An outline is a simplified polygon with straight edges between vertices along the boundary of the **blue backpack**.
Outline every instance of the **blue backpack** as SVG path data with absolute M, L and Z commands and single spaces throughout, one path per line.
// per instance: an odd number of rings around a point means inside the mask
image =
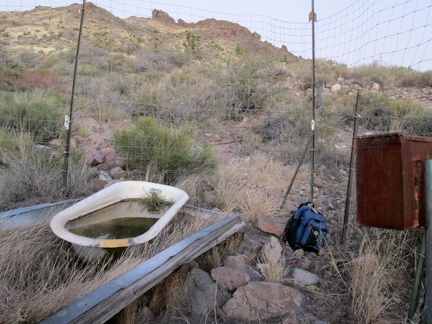
M 294 250 L 298 249 L 302 249 L 306 251 L 318 253 L 321 248 L 325 246 L 327 234 L 328 232 L 326 220 L 324 216 L 313 208 L 315 206 L 311 201 L 300 205 L 295 214 L 289 220 L 283 234 L 283 240 L 289 244 Z

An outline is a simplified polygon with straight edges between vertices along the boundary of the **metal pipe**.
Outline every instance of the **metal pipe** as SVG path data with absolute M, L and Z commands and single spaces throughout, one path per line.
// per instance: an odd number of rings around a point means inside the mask
M 425 256 L 426 246 L 426 234 L 423 229 L 422 234 L 421 245 L 419 253 L 418 262 L 415 277 L 414 283 L 408 315 L 408 319 L 409 323 L 412 323 L 413 318 L 418 307 L 420 295 L 420 287 L 422 283 L 422 279 L 424 271 Z
M 360 91 L 357 94 L 355 110 L 355 114 L 352 139 L 351 152 L 349 171 L 347 190 L 345 205 L 345 209 L 343 223 L 343 227 L 341 240 L 343 243 L 346 238 L 349 213 L 351 199 L 352 185 L 352 174 L 354 162 L 355 152 L 354 154 L 355 137 L 357 136 L 358 126 L 358 119 L 362 117 L 359 114 L 359 105 Z
M 298 164 L 292 179 L 286 192 L 285 193 L 283 200 L 279 208 L 279 211 L 282 210 L 286 202 L 288 196 L 291 190 L 298 173 L 300 168 L 303 163 L 305 156 L 309 148 L 310 144 L 312 140 L 312 137 L 310 137 L 309 140 L 306 145 L 304 151 Z
M 426 199 L 425 203 L 426 207 L 427 222 L 426 235 L 426 315 L 428 323 L 432 322 L 432 159 L 430 159 L 425 161 L 425 193 Z
M 315 76 L 316 69 L 315 66 L 315 27 L 316 15 L 314 9 L 314 0 L 312 0 L 312 10 L 308 19 L 312 21 L 312 119 L 311 124 L 312 138 L 311 161 L 311 169 L 310 192 L 310 201 L 313 201 L 314 193 L 314 183 L 315 161 L 315 125 L 316 127 L 315 114 L 316 109 L 315 90 L 316 85 Z
M 71 96 L 69 116 L 66 116 L 64 125 L 66 129 L 66 139 L 64 156 L 63 173 L 63 193 L 67 196 L 68 175 L 69 159 L 70 152 L 71 132 L 73 110 L 74 100 L 75 87 L 77 72 L 79 54 L 80 46 L 82 31 L 84 20 L 84 16 L 86 0 L 83 0 L 82 8 L 80 10 L 81 14 L 81 18 L 79 30 L 74 69 Z

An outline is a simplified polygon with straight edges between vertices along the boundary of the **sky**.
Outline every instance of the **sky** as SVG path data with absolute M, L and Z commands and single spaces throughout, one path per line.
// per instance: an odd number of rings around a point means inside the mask
M 273 18 L 287 21 L 300 22 L 307 22 L 309 13 L 312 6 L 312 0 L 308 1 L 289 0 L 283 1 L 279 0 L 275 1 L 249 0 L 220 0 L 216 1 L 194 0 L 167 0 L 159 1 L 125 0 L 94 0 L 85 2 L 91 2 L 98 6 L 118 8 L 122 11 L 124 7 L 129 8 L 140 7 L 142 3 L 147 2 L 163 10 L 165 5 L 169 5 L 168 9 L 178 6 L 200 9 L 204 11 L 235 14 L 247 14 L 266 15 Z M 0 0 L 0 8 L 2 11 L 9 10 L 29 10 L 37 6 L 59 7 L 75 3 L 83 3 L 78 0 L 73 1 L 63 0 Z M 337 0 L 314 0 L 315 11 L 321 15 L 328 16 L 356 2 L 355 0 L 347 0 L 343 1 Z M 132 16 L 133 14 L 132 10 L 126 9 Z M 125 18 L 124 14 L 121 18 Z
M 165 0 L 155 1 L 133 0 L 91 0 L 92 3 L 109 11 L 120 18 L 126 18 L 130 16 L 151 17 L 152 9 L 163 10 L 176 20 L 180 18 L 188 22 L 194 22 L 208 18 L 213 18 L 235 22 L 260 34 L 263 41 L 268 41 L 277 46 L 286 45 L 289 51 L 298 56 L 308 58 L 312 57 L 312 23 L 308 20 L 313 4 L 317 18 L 315 25 L 315 58 L 325 58 L 353 66 L 377 62 L 383 65 L 408 67 L 421 71 L 432 70 L 432 16 L 432 0 L 302 0 L 272 0 L 268 1 L 248 0 L 219 0 L 215 1 L 195 0 Z M 0 0 L 0 11 L 30 10 L 36 6 L 58 7 L 78 3 L 82 5 L 83 1 L 55 0 Z

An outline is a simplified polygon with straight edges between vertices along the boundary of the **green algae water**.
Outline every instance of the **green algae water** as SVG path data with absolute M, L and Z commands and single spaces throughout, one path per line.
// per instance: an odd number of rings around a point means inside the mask
M 143 234 L 149 230 L 159 219 L 158 218 L 130 217 L 123 217 L 99 222 L 95 224 L 87 225 L 71 229 L 69 231 L 78 235 L 95 239 L 122 239 L 135 237 Z

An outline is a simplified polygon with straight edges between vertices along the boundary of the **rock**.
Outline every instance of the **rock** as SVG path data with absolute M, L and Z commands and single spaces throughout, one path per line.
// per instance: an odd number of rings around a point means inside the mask
M 114 157 L 116 156 L 116 152 L 114 148 L 113 148 L 111 144 L 107 144 L 100 150 L 103 155 L 107 157 Z
M 89 163 L 91 166 L 95 166 L 104 162 L 104 160 L 105 156 L 98 150 L 93 150 L 89 158 Z
M 248 269 L 248 266 L 245 261 L 245 256 L 243 255 L 237 255 L 235 256 L 229 256 L 224 259 L 223 264 L 224 266 L 245 271 Z
M 338 84 L 334 84 L 331 88 L 331 92 L 337 92 L 341 90 L 342 88 L 341 84 L 337 83 Z
M 295 262 L 294 263 L 297 269 L 298 268 L 303 270 L 307 270 L 311 268 L 312 266 L 312 261 L 306 258 L 301 258 L 303 259 L 300 259 Z
M 319 283 L 320 279 L 318 276 L 310 272 L 297 268 L 295 268 L 293 274 L 293 278 L 294 284 L 301 286 L 305 286 L 316 285 Z
M 214 307 L 215 303 L 215 299 L 217 287 L 216 283 L 213 281 L 208 273 L 198 268 L 193 268 L 189 273 L 189 279 L 191 292 L 191 296 L 192 312 L 198 315 L 205 315 L 209 313 Z
M 116 180 L 124 178 L 124 177 L 126 173 L 121 167 L 114 167 L 114 168 L 110 170 L 110 174 L 112 179 Z
M 155 8 L 152 12 L 152 19 L 155 20 L 161 21 L 165 23 L 172 24 L 176 24 L 175 20 L 165 12 L 161 10 L 156 10 Z
M 262 251 L 263 258 L 266 262 L 271 264 L 276 263 L 277 263 L 277 261 L 281 259 L 283 249 L 282 246 L 277 238 L 273 236 L 270 237 L 270 242 L 267 243 L 263 246 Z
M 322 188 L 324 184 L 323 179 L 320 177 L 315 177 L 314 180 L 314 186 L 318 188 Z
M 113 180 L 110 175 L 106 172 L 104 171 L 100 171 L 99 174 L 98 178 L 103 181 L 107 182 Z
M 211 278 L 217 282 L 218 286 L 229 291 L 232 291 L 238 288 L 247 284 L 251 279 L 249 275 L 245 271 L 228 267 L 222 266 L 223 267 L 218 267 L 211 270 Z
M 107 167 L 112 168 L 116 166 L 116 164 L 117 158 L 114 156 L 105 156 L 105 163 L 109 166 Z
M 257 221 L 257 226 L 261 231 L 279 236 L 283 233 L 284 230 L 288 220 L 288 217 L 262 217 Z
M 250 268 L 249 267 L 246 271 L 246 272 L 250 277 L 252 282 L 253 281 L 262 281 L 263 279 L 262 275 L 258 272 Z
M 223 306 L 223 310 L 228 317 L 249 321 L 259 321 L 281 316 L 298 313 L 301 309 L 303 298 L 299 291 L 295 289 L 278 283 L 264 282 L 249 282 L 248 284 L 237 289 L 230 300 Z
M 100 179 L 93 179 L 92 182 L 92 190 L 96 192 L 101 190 L 104 189 L 105 186 L 107 182 Z
M 97 170 L 102 171 L 108 172 L 110 168 L 108 164 L 106 163 L 101 163 L 96 166 Z

